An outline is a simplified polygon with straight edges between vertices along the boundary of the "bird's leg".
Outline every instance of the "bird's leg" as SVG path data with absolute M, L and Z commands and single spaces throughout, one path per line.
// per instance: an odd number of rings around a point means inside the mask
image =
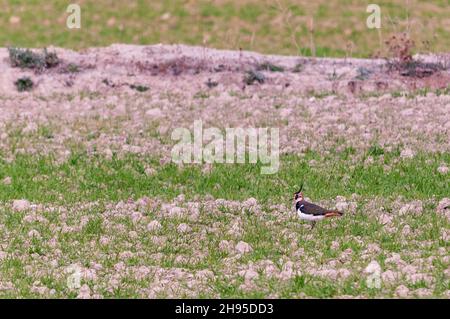
M 316 224 L 316 221 L 312 221 L 311 226 L 311 230 L 313 230 Z

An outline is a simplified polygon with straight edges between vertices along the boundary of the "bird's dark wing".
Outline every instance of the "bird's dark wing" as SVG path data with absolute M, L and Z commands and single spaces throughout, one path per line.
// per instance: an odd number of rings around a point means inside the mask
M 301 212 L 305 214 L 317 216 L 324 215 L 326 214 L 327 210 L 317 205 L 305 201 L 301 201 L 296 203 L 296 207 L 297 211 L 299 208 Z

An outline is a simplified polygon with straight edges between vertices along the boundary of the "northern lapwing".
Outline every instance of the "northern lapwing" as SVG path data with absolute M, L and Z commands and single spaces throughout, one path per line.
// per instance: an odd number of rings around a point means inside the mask
M 316 222 L 323 219 L 333 217 L 339 217 L 343 215 L 343 213 L 337 210 L 330 210 L 323 208 L 319 206 L 306 201 L 304 198 L 302 191 L 303 187 L 302 183 L 300 190 L 294 194 L 295 206 L 296 211 L 300 219 L 312 222 L 312 230 L 314 227 Z

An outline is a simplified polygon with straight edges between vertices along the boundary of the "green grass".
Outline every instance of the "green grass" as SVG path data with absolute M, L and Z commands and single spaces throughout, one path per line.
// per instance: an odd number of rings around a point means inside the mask
M 202 298 L 264 298 L 272 294 L 285 298 L 300 298 L 305 297 L 330 298 L 338 296 L 393 297 L 396 286 L 385 286 L 380 290 L 368 288 L 361 272 L 371 260 L 377 260 L 384 269 L 392 268 L 384 262 L 393 253 L 399 253 L 406 262 L 411 263 L 419 256 L 424 259 L 434 255 L 433 269 L 426 273 L 433 278 L 432 296 L 442 297 L 449 288 L 444 272 L 448 265 L 438 252 L 449 245 L 442 239 L 442 231 L 448 227 L 445 217 L 436 213 L 435 204 L 430 199 L 448 196 L 450 188 L 447 178 L 435 169 L 443 163 L 450 164 L 450 154 L 421 153 L 410 159 L 399 159 L 399 151 L 389 152 L 378 145 L 372 145 L 364 155 L 350 149 L 323 157 L 311 152 L 302 157 L 290 155 L 281 157 L 281 167 L 278 174 L 266 176 L 260 174 L 260 164 L 215 165 L 209 174 L 204 174 L 199 166 L 178 167 L 172 164 L 161 166 L 157 160 L 146 157 L 132 156 L 109 159 L 77 152 L 61 165 L 50 157 L 21 155 L 11 162 L 0 161 L 0 180 L 7 176 L 12 177 L 12 185 L 0 185 L 0 200 L 1 204 L 0 225 L 4 225 L 2 236 L 7 244 L 1 249 L 9 254 L 0 265 L 0 278 L 14 284 L 15 289 L 0 291 L 0 297 L 38 298 L 35 285 L 53 289 L 53 298 L 75 298 L 78 292 L 67 288 L 65 275 L 60 274 L 67 266 L 76 263 L 89 268 L 92 262 L 103 265 L 97 279 L 82 279 L 84 283 L 106 298 L 135 298 L 154 281 L 152 275 L 139 279 L 123 271 L 118 288 L 110 288 L 109 279 L 120 261 L 128 269 L 152 266 L 165 270 L 181 268 L 190 273 L 207 269 L 215 275 L 195 296 Z M 202 203 L 205 196 L 237 200 L 255 197 L 261 204 L 262 212 L 220 206 L 212 211 L 200 206 L 199 219 L 193 222 L 188 215 L 170 218 L 162 217 L 159 207 L 130 208 L 140 210 L 147 219 L 142 223 L 132 221 L 129 214 L 104 215 L 109 212 L 123 212 L 121 208 L 114 208 L 117 202 L 147 196 L 165 201 L 172 199 L 181 193 L 185 194 L 187 200 L 195 198 Z M 320 223 L 313 230 L 287 211 L 282 213 L 283 218 L 274 215 L 271 204 L 285 204 L 288 210 L 292 203 L 291 194 L 304 181 L 306 195 L 314 201 L 334 199 L 338 194 L 350 199 L 353 193 L 359 194 L 356 210 L 337 219 Z M 251 289 L 242 289 L 245 280 L 237 274 L 244 267 L 269 260 L 281 270 L 286 259 L 305 265 L 312 261 L 316 268 L 335 260 L 352 273 L 346 278 L 335 280 L 302 272 L 283 281 L 260 272 Z M 24 221 L 35 213 L 11 211 L 7 203 L 19 197 L 51 207 L 61 204 L 67 212 L 42 207 L 36 214 L 46 220 Z M 400 216 L 393 210 L 400 195 L 404 201 L 423 199 L 423 214 L 418 218 L 413 215 Z M 223 239 L 235 243 L 241 239 L 252 246 L 252 251 L 233 262 L 229 253 L 218 249 Z M 372 210 L 381 208 L 367 208 L 371 199 L 378 200 L 382 197 L 382 209 L 393 217 L 393 231 L 378 221 Z M 402 278 L 400 282 L 412 290 L 431 287 L 426 281 L 410 282 Z M 161 222 L 162 228 L 153 235 L 146 230 L 146 222 L 155 219 Z M 369 243 L 376 243 L 382 251 L 363 258 Z M 179 223 L 188 223 L 193 230 L 185 234 L 177 233 Z M 401 232 L 405 224 L 412 228 L 413 234 L 405 237 Z M 146 176 L 144 170 L 149 165 L 157 170 L 156 175 Z M 340 256 L 348 248 L 353 252 L 348 260 L 341 261 Z M 242 235 L 231 234 L 230 230 L 237 222 Z M 124 251 L 141 254 L 126 258 L 119 257 Z M 104 235 L 111 239 L 108 244 L 99 244 Z M 375 160 L 372 164 L 363 164 L 369 155 Z M 57 268 L 49 267 L 49 260 L 57 260 Z M 167 290 L 156 293 L 159 298 L 167 297 Z M 40 238 L 30 238 L 30 231 L 37 231 Z M 164 239 L 164 243 L 154 243 L 154 237 Z M 339 241 L 340 247 L 331 248 L 333 241 Z M 56 239 L 57 249 L 49 243 Z M 64 227 L 71 227 L 73 231 L 62 231 Z M 193 259 L 179 260 L 180 255 Z M 154 257 L 155 253 L 161 254 L 161 260 Z M 429 243 L 425 250 L 421 244 Z M 138 237 L 130 237 L 133 231 Z
M 61 1 L 49 1 L 44 4 L 39 1 L 22 0 L 10 1 L 1 1 L 0 26 L 3 31 L 0 35 L 1 46 L 42 47 L 53 45 L 78 49 L 94 46 L 103 46 L 115 43 L 152 44 L 159 43 L 182 43 L 194 45 L 205 45 L 217 48 L 255 50 L 263 53 L 312 55 L 314 50 L 317 56 L 342 56 L 350 55 L 367 57 L 379 51 L 386 53 L 384 42 L 393 33 L 408 31 L 417 44 L 416 50 L 439 52 L 448 50 L 450 38 L 448 29 L 443 27 L 447 18 L 448 1 L 417 1 L 408 5 L 402 0 L 381 0 L 377 2 L 382 10 L 382 26 L 381 33 L 366 28 L 366 3 L 355 1 L 299 1 L 287 0 L 278 2 L 250 0 L 239 1 L 231 0 L 216 2 L 204 0 L 187 3 L 181 0 L 167 1 L 134 0 L 126 2 L 107 0 L 88 0 L 81 3 L 81 30 L 71 30 L 66 27 L 66 10 L 68 3 Z M 310 32 L 310 19 L 314 18 L 314 34 Z M 20 17 L 20 22 L 15 24 L 10 22 L 11 17 Z M 299 46 L 295 45 L 294 37 Z
M 352 150 L 323 157 L 313 153 L 300 157 L 290 155 L 281 157 L 281 167 L 276 175 L 260 175 L 261 164 L 215 164 L 210 174 L 203 174 L 200 166 L 193 164 L 180 168 L 174 164 L 160 166 L 156 159 L 134 156 L 118 159 L 107 160 L 99 156 L 90 157 L 82 153 L 74 153 L 64 164 L 59 164 L 51 157 L 41 157 L 20 155 L 11 164 L 0 160 L 0 179 L 12 176 L 12 185 L 0 185 L 0 199 L 5 201 L 17 198 L 26 198 L 33 201 L 46 202 L 62 201 L 67 202 L 106 200 L 115 201 L 130 198 L 138 198 L 145 195 L 158 196 L 169 199 L 183 193 L 189 197 L 211 195 L 217 198 L 241 200 L 252 197 L 265 202 L 290 200 L 286 194 L 290 194 L 304 181 L 306 190 L 315 199 L 333 198 L 338 195 L 349 196 L 354 193 L 364 196 L 378 196 L 414 198 L 422 199 L 434 196 L 444 196 L 450 192 L 450 186 L 445 176 L 437 172 L 437 168 L 442 162 L 450 164 L 450 154 L 419 154 L 412 159 L 398 160 L 398 152 L 388 153 L 378 146 L 374 146 L 356 160 Z M 155 167 L 158 171 L 154 176 L 145 176 L 145 166 Z M 363 162 L 368 155 L 376 158 L 375 163 L 367 166 Z M 45 129 L 41 135 L 48 137 L 52 134 Z M 313 168 L 308 164 L 311 160 L 317 161 Z M 384 166 L 391 167 L 388 171 L 384 171 Z M 382 161 L 376 159 L 383 155 Z
M 331 298 L 341 295 L 375 297 L 382 293 L 384 297 L 393 296 L 389 289 L 380 291 L 371 289 L 366 286 L 364 278 L 355 273 L 346 279 L 337 281 L 307 274 L 297 275 L 286 281 L 281 281 L 275 278 L 266 278 L 262 273 L 256 281 L 260 288 L 249 291 L 243 291 L 240 286 L 245 280 L 238 278 L 235 282 L 219 275 L 231 265 L 222 263 L 228 254 L 217 251 L 217 247 L 220 240 L 233 238 L 225 233 L 231 223 L 239 216 L 239 212 L 232 212 L 231 216 L 222 215 L 220 222 L 224 232 L 210 233 L 207 241 L 201 241 L 201 247 L 191 247 L 191 243 L 198 245 L 194 235 L 178 236 L 174 230 L 183 219 L 166 219 L 161 234 L 169 239 L 161 248 L 152 243 L 147 236 L 140 237 L 134 244 L 145 248 L 149 255 L 138 258 L 133 258 L 126 261 L 127 266 L 158 265 L 166 269 L 178 267 L 194 272 L 198 270 L 209 269 L 218 275 L 210 284 L 210 293 L 203 292 L 199 297 L 208 298 L 218 295 L 223 298 L 264 298 L 270 293 L 277 292 L 281 298 L 298 298 L 304 296 L 320 298 Z M 304 237 L 311 235 L 311 230 L 301 226 L 300 222 L 292 223 L 280 222 L 268 227 L 267 220 L 258 219 L 251 215 L 244 216 L 242 225 L 244 233 L 243 239 L 254 248 L 252 253 L 239 259 L 241 266 L 265 260 L 279 261 L 292 253 L 288 247 L 291 242 L 281 240 L 279 231 L 288 229 L 295 233 L 298 246 L 304 249 L 303 255 L 297 258 L 316 258 L 317 264 L 326 264 L 329 260 L 337 259 L 341 252 L 348 248 L 353 249 L 353 256 L 350 261 L 342 263 L 344 267 L 356 267 L 361 265 L 360 257 L 367 243 L 378 243 L 383 251 L 377 258 L 382 265 L 383 257 L 393 252 L 402 254 L 407 261 L 408 253 L 417 250 L 417 242 L 402 240 L 398 233 L 388 234 L 382 225 L 363 213 L 361 208 L 356 215 L 344 217 L 334 224 L 324 223 L 317 226 L 314 233 L 315 240 L 305 243 Z M 94 216 L 83 228 L 80 233 L 57 234 L 62 253 L 61 265 L 67 265 L 78 261 L 87 266 L 91 260 L 102 263 L 104 269 L 111 269 L 119 260 L 117 256 L 130 240 L 126 235 L 116 233 L 114 240 L 108 248 L 91 247 L 90 243 L 103 234 L 111 236 L 111 230 L 102 229 L 98 217 Z M 27 241 L 27 232 L 31 229 L 38 229 L 43 238 L 39 240 L 32 240 L 26 254 L 37 254 L 41 256 L 52 256 L 52 250 L 46 243 L 54 235 L 47 225 L 21 223 L 23 215 L 12 213 L 8 215 L 8 230 L 16 235 L 15 241 L 8 246 L 11 251 L 22 252 Z M 0 268 L 1 277 L 14 281 L 21 297 L 38 297 L 30 289 L 35 279 L 26 274 L 24 262 L 17 258 L 5 259 Z M 427 208 L 419 223 L 425 232 L 420 241 L 434 241 L 425 256 L 435 254 L 436 250 L 447 245 L 436 237 L 445 221 Z M 124 275 L 121 287 L 110 292 L 103 288 L 98 288 L 106 298 L 134 298 L 138 288 L 143 288 L 152 281 L 151 277 L 140 281 Z M 39 279 L 42 284 L 57 291 L 57 296 L 75 297 L 74 292 L 68 291 L 63 279 L 52 273 Z M 447 265 L 437 258 L 433 272 L 437 284 L 434 292 L 436 296 L 442 295 L 449 288 L 442 274 Z M 209 251 L 208 258 L 196 263 L 182 263 L 174 261 L 176 255 L 196 256 L 198 249 Z M 118 220 L 113 218 L 109 220 L 116 225 L 124 225 L 128 231 L 137 227 L 124 219 Z M 201 221 L 208 225 L 218 222 L 215 215 L 204 214 Z M 330 249 L 331 241 L 349 238 L 337 251 Z M 426 283 L 417 282 L 405 284 L 411 289 L 427 287 Z M 153 252 L 161 252 L 165 257 L 161 263 L 151 258 Z M 71 216 L 68 224 L 76 223 L 80 217 L 93 212 L 84 212 L 77 216 Z M 413 217 L 398 222 L 414 225 Z M 201 224 L 193 225 L 198 232 L 205 226 Z M 45 267 L 45 264 L 38 265 L 32 267 Z M 3 293 L 3 297 L 14 296 Z M 85 281 L 92 286 L 92 281 Z
M 186 291 L 194 291 L 200 298 L 262 298 L 274 295 L 284 298 L 355 296 L 360 297 L 395 297 L 395 287 L 402 284 L 411 289 L 430 288 L 434 297 L 445 297 L 450 287 L 445 271 L 449 266 L 442 249 L 449 251 L 445 235 L 450 226 L 446 217 L 436 212 L 436 202 L 450 194 L 448 175 L 438 173 L 437 168 L 443 164 L 450 165 L 450 153 L 419 153 L 411 159 L 400 159 L 400 150 L 388 151 L 375 143 L 362 154 L 351 147 L 339 152 L 331 150 L 328 156 L 308 151 L 304 156 L 282 155 L 279 173 L 272 175 L 260 175 L 261 164 L 214 164 L 209 174 L 199 165 L 161 165 L 158 157 L 131 155 L 109 159 L 99 155 L 90 155 L 75 146 L 69 158 L 63 161 L 52 155 L 16 155 L 12 161 L 0 154 L 0 181 L 10 176 L 12 184 L 0 183 L 0 288 L 0 297 L 19 298 L 75 298 L 78 291 L 68 289 L 64 269 L 74 263 L 90 269 L 95 262 L 102 266 L 95 279 L 84 278 L 81 282 L 106 298 L 125 298 L 148 297 L 148 288 L 155 285 L 154 273 L 139 279 L 132 272 L 141 267 L 155 267 L 162 271 L 182 269 L 192 275 L 201 270 L 211 270 L 215 277 L 176 295 L 183 297 Z M 59 46 L 78 49 L 115 43 L 153 44 L 158 43 L 181 43 L 228 49 L 256 50 L 264 53 L 327 56 L 369 56 L 377 52 L 387 53 L 383 44 L 390 34 L 407 30 L 407 17 L 411 21 L 410 36 L 417 43 L 416 51 L 449 51 L 450 31 L 444 28 L 449 1 L 416 1 L 409 9 L 403 0 L 377 2 L 382 7 L 383 23 L 381 33 L 366 28 L 366 3 L 351 1 L 280 1 L 284 8 L 271 1 L 165 1 L 133 0 L 126 2 L 107 0 L 88 0 L 82 2 L 82 30 L 68 30 L 65 26 L 66 3 L 59 1 L 16 0 L 0 2 L 1 46 L 34 47 Z M 395 268 L 386 261 L 394 253 L 399 254 L 408 265 L 433 257 L 431 268 L 418 270 L 432 277 L 432 285 L 421 279 L 415 283 L 401 277 L 394 286 L 383 285 L 381 291 L 367 288 L 363 270 L 371 260 L 377 260 L 384 270 Z M 327 206 L 333 206 L 336 196 L 342 196 L 358 205 L 339 219 L 327 220 L 312 229 L 308 224 L 297 219 L 292 209 L 292 193 L 304 182 L 306 196 Z M 59 136 L 58 126 L 39 124 L 35 133 L 22 133 L 22 129 L 9 123 L 5 128 L 12 153 L 39 142 L 39 146 Z M 288 279 L 270 278 L 260 271 L 253 287 L 244 290 L 245 281 L 238 272 L 264 261 L 271 261 L 280 271 L 288 260 L 297 264 L 302 271 Z M 175 200 L 176 205 L 185 208 L 190 200 L 199 205 L 199 216 L 195 220 L 189 215 L 168 218 L 161 205 L 173 200 L 182 193 L 187 200 Z M 305 273 L 305 267 L 320 268 L 334 261 L 352 273 L 347 278 L 335 280 Z M 419 218 L 413 214 L 398 215 L 399 207 L 413 200 L 422 200 L 423 211 Z M 391 92 L 394 97 L 414 98 L 428 94 L 449 95 L 449 89 L 423 90 L 411 92 Z M 35 67 L 36 57 L 26 51 L 16 51 L 17 67 Z M 14 199 L 26 199 L 35 205 L 31 211 L 17 212 L 10 207 Z M 157 123 L 150 123 L 144 132 L 164 144 L 170 143 L 166 137 L 160 136 Z M 88 125 L 83 128 L 86 141 L 95 141 L 104 131 Z M 234 245 L 241 240 L 251 245 L 252 251 L 236 259 Z M 261 211 L 256 212 L 238 205 L 250 197 L 257 198 Z M 336 94 L 331 91 L 311 92 L 307 96 L 321 99 Z M 151 219 L 161 222 L 161 230 L 150 232 L 146 227 Z M 266 63 L 259 66 L 263 70 L 282 72 L 281 66 Z M 101 92 L 81 92 L 81 99 L 101 98 Z M 194 99 L 200 103 L 209 97 L 210 92 L 199 90 Z M 391 225 L 384 225 L 376 218 L 382 214 L 392 217 Z M 217 206 L 208 198 L 240 201 Z M 143 93 L 149 88 L 136 82 L 129 87 Z M 218 249 L 223 240 L 231 242 L 231 252 Z M 178 233 L 180 223 L 188 224 L 192 232 Z M 369 244 L 377 244 L 380 252 L 366 253 Z M 149 204 L 142 205 L 132 201 L 149 196 Z M 36 291 L 36 285 L 55 291 L 42 294 Z M 67 65 L 67 72 L 80 72 L 78 65 Z M 137 212 L 142 213 L 142 221 L 133 221 L 131 215 Z M 339 81 L 339 74 L 329 72 L 329 81 Z M 349 248 L 353 253 L 346 261 L 340 257 Z M 184 284 L 182 280 L 170 275 L 170 283 Z M 249 98 L 248 93 L 233 92 L 234 97 Z M 118 285 L 114 288 L 110 280 L 119 273 Z M 156 297 L 165 297 L 171 290 L 156 292 Z M 314 33 L 310 32 L 308 23 L 314 17 Z M 405 226 L 411 227 L 411 235 L 401 233 Z M 157 172 L 148 176 L 145 171 L 149 166 Z M 12 23 L 11 16 L 21 17 L 19 23 Z M 265 80 L 253 74 L 251 82 Z M 134 254 L 130 257 L 120 257 L 124 252 Z M 125 270 L 115 270 L 122 262 Z M 300 63 L 294 71 L 302 71 Z M 337 240 L 339 248 L 331 248 Z M 297 48 L 293 38 L 301 44 Z M 283 203 L 283 208 L 272 208 Z

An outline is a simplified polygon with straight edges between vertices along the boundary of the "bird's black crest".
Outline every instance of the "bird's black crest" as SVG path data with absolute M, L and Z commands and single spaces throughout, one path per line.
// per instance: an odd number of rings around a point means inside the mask
M 300 196 L 299 195 L 302 191 L 304 183 L 302 182 L 301 186 L 300 187 L 299 192 L 298 190 L 295 194 L 294 192 L 294 199 L 296 199 Z
M 298 191 L 295 193 L 293 194 L 298 194 L 302 191 L 304 183 L 302 181 L 302 183 L 300 187 L 299 191 Z

